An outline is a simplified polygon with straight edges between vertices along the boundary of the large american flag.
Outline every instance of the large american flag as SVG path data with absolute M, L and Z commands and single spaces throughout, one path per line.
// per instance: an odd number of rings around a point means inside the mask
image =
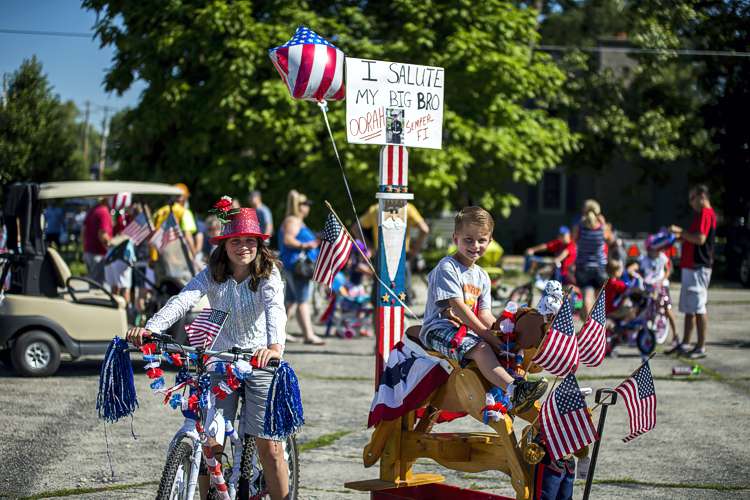
M 532 361 L 556 376 L 563 376 L 576 371 L 579 359 L 577 340 L 574 331 L 570 301 L 565 299 L 551 326 L 550 330 Z
M 169 215 L 152 235 L 149 241 L 159 250 L 161 250 L 173 241 L 179 239 L 180 235 L 180 231 L 179 226 L 172 212 Z
M 602 290 L 599 295 L 588 319 L 584 324 L 578 337 L 578 341 L 580 361 L 587 366 L 595 367 L 601 364 L 605 356 L 606 350 L 606 346 L 605 323 L 606 319 L 605 312 L 605 290 Z
M 188 341 L 190 345 L 197 347 L 206 347 L 211 345 L 214 339 L 220 331 L 228 316 L 228 313 L 217 309 L 207 308 L 201 311 L 192 323 L 186 325 L 185 329 L 188 335 Z
M 547 399 L 542 406 L 540 414 L 540 430 L 547 444 L 547 448 L 552 458 L 556 460 L 573 453 L 599 438 L 589 412 L 584 398 L 580 391 L 575 375 L 569 374 Z
M 317 282 L 330 287 L 335 276 L 346 264 L 350 255 L 352 248 L 352 240 L 333 214 L 329 214 L 322 232 L 320 250 L 316 262 L 314 273 L 312 279 Z
M 282 78 L 287 85 L 292 96 L 297 99 L 326 100 L 341 100 L 345 97 L 344 76 L 344 55 L 342 51 L 307 27 L 300 26 L 290 40 L 286 43 L 269 51 L 269 55 L 274 65 Z
M 151 229 L 149 226 L 148 220 L 145 214 L 141 212 L 123 229 L 122 233 L 130 238 L 135 246 L 140 245 L 151 233 Z
M 629 418 L 630 434 L 622 440 L 627 442 L 644 433 L 654 428 L 656 423 L 656 401 L 655 388 L 649 364 L 645 363 L 630 377 L 614 390 L 624 399 Z

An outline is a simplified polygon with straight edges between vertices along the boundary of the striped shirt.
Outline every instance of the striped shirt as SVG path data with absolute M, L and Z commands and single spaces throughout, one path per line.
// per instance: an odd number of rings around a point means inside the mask
M 577 244 L 577 248 L 576 265 L 577 269 L 588 268 L 605 268 L 607 261 L 607 257 L 605 250 L 604 225 L 600 224 L 598 228 L 594 229 L 588 228 L 581 224 L 578 229 L 579 229 Z

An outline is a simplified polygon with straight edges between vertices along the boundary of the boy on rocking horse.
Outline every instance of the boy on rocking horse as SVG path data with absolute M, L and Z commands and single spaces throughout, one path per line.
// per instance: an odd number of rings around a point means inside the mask
M 503 390 L 516 414 L 523 412 L 544 394 L 548 383 L 544 380 L 532 382 L 521 379 L 517 380 L 503 368 L 496 353 L 502 350 L 501 341 L 492 330 L 496 320 L 491 311 L 491 299 L 490 280 L 486 272 L 475 263 L 485 252 L 492 238 L 494 220 L 488 212 L 480 207 L 473 206 L 462 209 L 455 218 L 453 239 L 457 247 L 456 254 L 443 258 L 428 276 L 428 294 L 424 320 L 419 337 L 424 346 L 460 363 L 464 366 L 474 359 L 482 374 L 492 385 Z

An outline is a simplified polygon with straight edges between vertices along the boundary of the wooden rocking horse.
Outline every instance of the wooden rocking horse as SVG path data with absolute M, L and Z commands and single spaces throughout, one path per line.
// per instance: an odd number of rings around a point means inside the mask
M 364 466 L 370 467 L 380 460 L 380 479 L 347 483 L 347 487 L 363 491 L 373 491 L 387 488 L 411 486 L 444 481 L 443 475 L 430 473 L 414 474 L 411 467 L 419 457 L 429 458 L 450 469 L 467 472 L 499 470 L 509 475 L 517 499 L 530 499 L 533 493 L 533 465 L 541 460 L 544 452 L 531 439 L 532 433 L 528 425 L 523 431 L 523 441 L 520 445 L 513 430 L 514 419 L 519 418 L 538 426 L 539 402 L 522 413 L 515 415 L 512 410 L 497 422 L 488 423 L 495 432 L 447 433 L 431 433 L 441 411 L 465 413 L 482 422 L 485 396 L 490 386 L 473 361 L 463 369 L 458 363 L 432 351 L 426 352 L 448 360 L 453 368 L 448 380 L 425 399 L 418 407 L 425 408 L 422 418 L 416 416 L 416 409 L 397 419 L 381 421 L 376 427 L 363 453 Z M 523 376 L 541 371 L 541 367 L 531 363 L 547 330 L 543 316 L 533 309 L 521 309 L 516 316 L 516 343 L 524 355 L 520 371 Z M 420 327 L 414 326 L 405 331 L 409 339 L 421 345 L 418 338 Z

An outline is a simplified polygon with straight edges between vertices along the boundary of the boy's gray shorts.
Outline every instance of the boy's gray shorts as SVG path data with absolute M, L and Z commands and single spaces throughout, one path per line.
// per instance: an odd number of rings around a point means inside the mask
M 263 433 L 267 397 L 276 368 L 254 369 L 249 377 L 246 377 L 244 382 L 245 398 L 244 408 L 242 412 L 242 420 L 237 427 L 240 435 L 247 434 L 265 439 L 273 439 Z M 239 392 L 235 391 L 223 400 L 216 398 L 216 408 L 222 410 L 225 418 L 235 421 L 239 398 Z M 211 373 L 212 386 L 216 385 L 224 376 L 223 374 Z

